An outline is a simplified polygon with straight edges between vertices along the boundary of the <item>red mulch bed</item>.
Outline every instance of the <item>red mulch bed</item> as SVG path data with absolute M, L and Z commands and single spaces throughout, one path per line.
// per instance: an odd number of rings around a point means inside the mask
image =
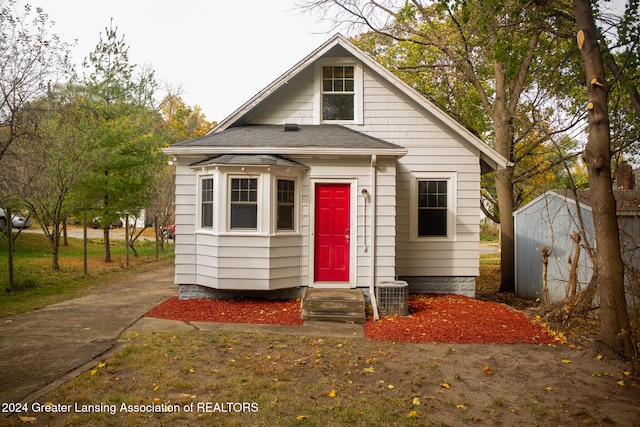
M 165 301 L 147 313 L 145 317 L 151 317 L 185 321 L 260 324 L 302 325 L 300 300 L 298 299 L 284 301 L 274 300 L 248 299 L 244 298 L 227 300 L 205 298 L 201 299 L 179 300 L 177 296 Z
M 368 319 L 365 326 L 366 337 L 371 340 L 415 342 L 471 343 L 554 343 L 554 338 L 540 325 L 534 324 L 521 313 L 503 304 L 483 301 L 468 297 L 458 295 L 410 294 L 409 303 L 410 316 L 390 316 L 381 318 L 378 322 Z
M 365 325 L 365 336 L 371 340 L 414 342 L 473 343 L 553 343 L 554 339 L 543 326 L 532 323 L 521 313 L 503 304 L 483 301 L 472 298 L 456 295 L 414 294 L 409 299 L 409 316 L 387 316 L 376 322 L 369 316 Z M 293 325 L 302 325 L 300 299 L 284 301 L 249 299 L 222 300 L 218 299 L 202 299 L 180 300 L 175 297 L 166 301 L 147 313 L 147 317 L 152 317 L 186 321 Z

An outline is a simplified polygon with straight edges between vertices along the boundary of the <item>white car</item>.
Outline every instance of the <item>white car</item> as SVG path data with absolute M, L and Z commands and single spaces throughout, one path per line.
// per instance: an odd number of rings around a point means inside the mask
M 12 216 L 12 227 L 18 229 L 27 228 L 31 226 L 31 219 L 15 212 Z M 4 230 L 7 226 L 7 220 L 6 211 L 2 208 L 0 208 L 0 230 Z
M 31 219 L 20 214 L 16 213 L 12 215 L 12 227 L 17 229 L 28 228 L 31 226 Z

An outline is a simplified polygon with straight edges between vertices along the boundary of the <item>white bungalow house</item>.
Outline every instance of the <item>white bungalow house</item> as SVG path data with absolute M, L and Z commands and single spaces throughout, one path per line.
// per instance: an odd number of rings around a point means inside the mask
M 174 158 L 176 181 L 175 282 L 180 286 L 180 298 L 215 296 L 228 291 L 273 291 L 287 289 L 293 292 L 309 287 L 372 290 L 377 283 L 404 280 L 412 291 L 475 295 L 475 280 L 479 273 L 480 175 L 506 166 L 505 159 L 458 123 L 339 34 L 334 36 L 239 108 L 205 136 L 171 145 L 163 151 Z

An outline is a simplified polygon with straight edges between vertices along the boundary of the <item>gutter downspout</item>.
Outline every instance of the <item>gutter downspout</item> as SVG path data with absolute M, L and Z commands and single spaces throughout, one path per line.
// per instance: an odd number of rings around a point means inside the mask
M 377 244 L 376 239 L 376 224 L 377 174 L 376 167 L 377 157 L 374 153 L 371 157 L 371 199 L 370 203 L 371 207 L 371 236 L 370 243 L 371 249 L 370 253 L 371 261 L 371 266 L 370 297 L 372 305 L 373 316 L 375 321 L 379 321 L 379 316 L 375 292 L 376 268 L 376 248 Z

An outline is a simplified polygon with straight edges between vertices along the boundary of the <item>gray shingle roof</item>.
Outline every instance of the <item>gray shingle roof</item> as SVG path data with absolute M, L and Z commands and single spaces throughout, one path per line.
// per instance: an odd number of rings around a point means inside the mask
M 170 147 L 249 147 L 295 148 L 312 147 L 352 149 L 401 149 L 402 147 L 364 134 L 339 125 L 299 125 L 295 131 L 285 131 L 285 126 L 275 125 L 249 125 L 229 128 L 219 133 L 211 133 L 198 138 L 174 144 Z
M 233 154 L 223 154 L 225 155 L 215 156 L 211 158 L 191 164 L 190 166 L 228 165 L 249 165 L 272 166 L 294 167 L 301 168 L 306 168 L 306 166 L 300 163 L 278 156 L 271 155 Z

